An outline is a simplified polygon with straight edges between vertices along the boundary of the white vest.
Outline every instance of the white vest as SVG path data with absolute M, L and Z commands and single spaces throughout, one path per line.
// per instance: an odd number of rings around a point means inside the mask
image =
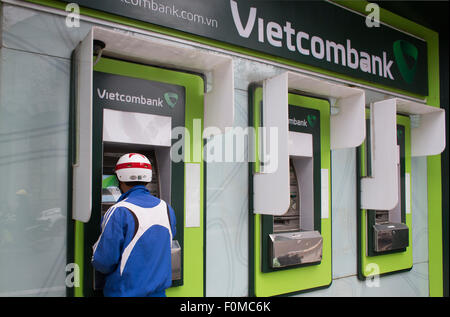
M 142 235 L 150 228 L 155 225 L 159 225 L 168 229 L 170 236 L 170 241 L 172 241 L 172 232 L 167 210 L 167 205 L 162 199 L 157 206 L 149 208 L 143 208 L 128 202 L 125 200 L 114 205 L 105 213 L 103 222 L 102 223 L 102 232 L 107 224 L 111 216 L 114 212 L 116 208 L 121 207 L 127 208 L 135 216 L 137 229 L 135 227 L 135 235 L 124 250 L 121 257 L 120 270 L 121 276 L 129 257 L 135 245 Z

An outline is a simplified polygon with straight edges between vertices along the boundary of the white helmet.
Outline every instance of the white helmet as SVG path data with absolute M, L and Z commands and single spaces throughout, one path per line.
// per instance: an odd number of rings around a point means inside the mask
M 115 168 L 115 172 L 120 182 L 151 182 L 152 176 L 152 167 L 150 162 L 147 157 L 141 154 L 135 153 L 127 153 L 119 158 L 116 164 Z

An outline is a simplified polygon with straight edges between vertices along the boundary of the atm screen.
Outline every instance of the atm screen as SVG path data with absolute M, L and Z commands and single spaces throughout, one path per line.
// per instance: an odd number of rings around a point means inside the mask
M 128 150 L 106 146 L 105 147 L 103 158 L 102 193 L 102 215 L 114 204 L 116 203 L 121 194 L 118 181 L 114 171 L 115 165 L 118 159 L 123 155 L 129 152 Z M 160 187 L 158 166 L 154 149 L 147 151 L 139 151 L 149 159 L 152 165 L 152 181 L 146 185 L 147 188 L 153 196 L 160 198 Z
M 160 196 L 160 183 L 158 166 L 154 152 L 152 152 L 151 155 L 147 156 L 149 159 L 152 165 L 152 181 L 146 185 L 146 187 L 150 192 L 150 194 L 158 198 L 162 198 Z
M 106 174 L 102 175 L 102 203 L 115 203 L 120 196 L 121 194 L 119 187 L 119 184 L 116 175 L 111 175 Z

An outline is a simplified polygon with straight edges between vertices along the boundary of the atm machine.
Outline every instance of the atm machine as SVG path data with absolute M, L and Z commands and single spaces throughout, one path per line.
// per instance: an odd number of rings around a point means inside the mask
M 315 230 L 313 225 L 314 221 L 312 186 L 312 162 L 307 158 L 306 160 L 290 158 L 290 192 L 291 202 L 289 208 L 286 213 L 280 216 L 273 216 L 273 233 L 269 234 L 270 242 L 270 263 L 272 268 L 278 268 L 304 264 L 309 264 L 320 263 L 322 256 L 322 250 L 323 240 L 319 231 Z
M 397 150 L 398 155 L 397 162 L 398 187 L 397 191 L 398 195 L 398 202 L 394 208 L 389 210 L 371 210 L 368 216 L 367 222 L 368 250 L 368 255 L 374 256 L 391 252 L 404 252 L 409 244 L 409 229 L 406 224 L 405 201 L 405 125 L 397 125 Z M 370 149 L 370 143 L 369 141 L 366 149 Z M 365 156 L 367 162 L 369 155 Z
M 412 223 L 411 216 L 410 191 L 411 158 L 410 137 L 410 117 L 397 114 L 395 118 L 396 122 L 393 133 L 396 141 L 394 157 L 395 165 L 393 171 L 396 175 L 398 182 L 392 189 L 397 202 L 394 207 L 390 209 L 362 208 L 358 209 L 357 225 L 358 239 L 358 278 L 364 280 L 376 274 L 380 275 L 412 269 L 412 261 L 411 228 Z M 366 130 L 367 135 L 366 140 L 357 150 L 357 162 L 358 180 L 364 177 L 372 177 L 373 173 L 373 140 L 372 136 L 375 132 L 371 125 L 370 111 L 366 110 Z M 361 189 L 358 189 L 358 203 L 361 204 Z M 376 271 L 372 270 L 376 266 Z
M 116 163 L 121 156 L 132 151 L 139 149 L 139 153 L 144 155 L 150 160 L 152 167 L 152 181 L 146 185 L 151 195 L 164 200 L 170 204 L 170 193 L 165 188 L 164 195 L 162 195 L 161 183 L 171 183 L 168 179 L 170 175 L 170 164 L 161 164 L 166 168 L 160 171 L 158 159 L 167 161 L 167 148 L 157 148 L 151 149 L 151 146 L 138 146 L 134 145 L 132 150 L 128 144 L 105 142 L 103 144 L 103 159 L 101 209 L 101 217 L 105 214 L 110 207 L 116 203 L 121 194 L 118 181 L 115 172 L 115 167 Z M 174 284 L 181 279 L 181 248 L 178 241 L 173 238 L 171 251 L 172 261 L 172 280 Z M 104 277 L 102 273 L 94 270 L 94 290 L 102 290 L 104 285 Z M 162 177 L 165 181 L 160 181 Z
M 121 155 L 132 152 L 144 154 L 152 163 L 152 180 L 147 186 L 152 195 L 164 200 L 173 207 L 176 217 L 176 234 L 173 238 L 172 247 L 172 287 L 167 291 L 168 295 L 183 296 L 190 294 L 203 294 L 203 266 L 192 264 L 203 257 L 203 236 L 196 235 L 188 241 L 192 246 L 186 251 L 186 236 L 199 228 L 187 228 L 186 209 L 193 208 L 191 201 L 195 202 L 194 207 L 199 219 L 203 212 L 200 200 L 203 191 L 202 164 L 191 161 L 189 155 L 194 155 L 195 150 L 202 151 L 202 135 L 192 135 L 192 122 L 196 119 L 202 124 L 204 101 L 204 83 L 202 75 L 137 64 L 110 58 L 103 56 L 94 68 L 93 76 L 92 117 L 92 196 L 92 213 L 85 223 L 75 222 L 74 242 L 83 282 L 78 294 L 82 296 L 101 296 L 104 283 L 104 278 L 101 273 L 95 271 L 90 262 L 92 255 L 92 247 L 100 235 L 101 217 L 117 200 L 121 194 L 114 171 L 115 164 Z M 173 133 L 176 129 L 187 130 L 186 135 Z M 186 270 L 192 272 L 188 275 L 197 278 L 186 281 Z M 73 120 L 86 120 L 73 113 Z M 194 144 L 200 146 L 194 150 Z
M 328 285 L 331 280 L 331 266 L 329 255 L 331 240 L 331 224 L 328 218 L 324 219 L 323 215 L 328 215 L 329 211 L 328 171 L 330 162 L 329 123 L 330 104 L 327 100 L 303 95 L 296 91 L 289 91 L 288 96 L 289 179 L 290 203 L 284 214 L 255 214 L 255 201 L 250 201 L 249 211 L 251 268 L 249 273 L 251 277 L 250 296 L 269 296 L 293 293 Z M 253 107 L 249 120 L 250 124 L 257 128 L 261 126 L 263 111 L 262 87 L 255 85 L 250 89 Z M 256 154 L 255 163 L 250 163 L 250 191 L 254 190 L 254 175 L 263 169 L 265 164 L 259 157 L 263 154 Z M 256 141 L 255 153 L 263 152 L 262 144 Z M 258 132 L 260 139 L 263 132 Z M 274 191 L 273 195 L 281 194 Z
M 321 228 L 321 184 L 320 115 L 320 111 L 304 107 L 300 104 L 289 104 L 289 166 L 290 188 L 290 205 L 284 214 L 271 216 L 266 214 L 262 218 L 262 237 L 268 236 L 268 246 L 262 249 L 263 258 L 262 271 L 267 272 L 307 265 L 320 264 L 322 256 L 323 239 L 320 232 Z M 313 99 L 299 95 L 290 94 L 292 98 Z

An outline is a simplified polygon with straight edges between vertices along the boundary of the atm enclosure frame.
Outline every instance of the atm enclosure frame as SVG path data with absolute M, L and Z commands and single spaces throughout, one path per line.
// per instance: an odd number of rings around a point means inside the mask
M 358 252 L 357 265 L 358 277 L 361 281 L 379 274 L 379 276 L 393 273 L 407 271 L 411 270 L 413 265 L 412 248 L 412 222 L 411 197 L 410 193 L 411 187 L 411 128 L 410 119 L 408 116 L 396 114 L 397 126 L 397 143 L 399 150 L 399 170 L 400 168 L 399 186 L 400 200 L 396 207 L 401 207 L 396 211 L 398 220 L 386 219 L 392 227 L 376 225 L 376 211 L 357 208 L 357 254 Z M 367 126 L 367 139 L 356 151 L 358 195 L 358 206 L 360 206 L 360 178 L 370 175 L 370 153 L 368 149 L 370 148 L 370 128 Z M 392 250 L 376 251 L 375 227 L 386 229 L 391 232 L 396 230 L 396 235 L 401 235 L 402 240 L 407 233 L 407 240 L 396 246 Z M 366 116 L 369 117 L 370 111 L 366 110 Z M 394 210 L 390 210 L 391 216 L 395 213 Z
M 179 136 L 173 136 L 172 145 L 176 142 L 184 142 L 183 147 L 185 151 L 183 160 L 178 163 L 172 163 L 171 180 L 171 198 L 169 202 L 175 211 L 177 232 L 173 240 L 178 240 L 181 250 L 181 279 L 174 281 L 172 285 L 166 292 L 168 296 L 204 296 L 204 290 L 204 215 L 204 164 L 200 161 L 195 161 L 196 156 L 202 158 L 203 146 L 202 134 L 197 135 L 193 134 L 195 118 L 198 125 L 203 129 L 204 115 L 205 81 L 202 75 L 196 73 L 163 68 L 115 59 L 104 55 L 93 69 L 94 75 L 99 72 L 114 76 L 124 76 L 133 80 L 141 80 L 181 87 L 185 92 L 186 111 L 184 115 L 183 125 L 190 134 L 190 138 L 185 138 L 181 140 Z M 100 234 L 101 203 L 102 197 L 103 154 L 104 146 L 102 138 L 103 130 L 103 109 L 118 110 L 127 112 L 146 113 L 145 107 L 141 105 L 130 105 L 130 107 L 99 107 L 94 103 L 92 109 L 92 214 L 87 222 L 74 221 L 74 228 L 68 227 L 69 235 L 73 236 L 75 256 L 79 263 L 81 272 L 82 282 L 79 289 L 75 290 L 75 296 L 102 296 L 102 291 L 93 289 L 94 281 L 94 270 L 90 262 L 92 255 L 92 246 L 97 240 Z M 198 224 L 192 226 L 187 224 L 187 183 L 192 179 L 191 175 L 195 175 L 198 179 L 194 182 L 199 185 L 198 200 Z M 124 146 L 120 144 L 106 143 L 107 148 L 116 150 L 118 145 L 121 151 L 128 152 L 150 151 L 158 148 L 134 144 Z M 84 119 L 76 117 L 76 111 L 72 111 L 71 154 L 71 160 L 75 161 L 76 132 L 74 129 L 77 125 L 76 121 Z M 92 94 L 97 94 L 97 90 L 93 90 Z
M 332 282 L 331 259 L 331 193 L 328 189 L 331 185 L 330 169 L 331 165 L 330 136 L 330 105 L 329 100 L 301 95 L 296 91 L 290 91 L 288 97 L 289 111 L 298 111 L 307 114 L 315 114 L 316 118 L 315 132 L 299 129 L 298 132 L 315 133 L 313 138 L 314 188 L 314 215 L 313 228 L 303 232 L 319 232 L 323 240 L 322 251 L 322 257 L 320 261 L 276 268 L 271 266 L 270 245 L 270 236 L 273 232 L 273 215 L 254 214 L 253 174 L 259 170 L 258 141 L 255 146 L 255 162 L 249 163 L 249 251 L 250 264 L 249 273 L 249 296 L 272 296 L 299 293 L 329 286 Z M 262 86 L 253 83 L 249 88 L 249 102 L 251 106 L 249 114 L 249 125 L 256 128 L 261 126 Z M 255 130 L 255 139 L 258 140 L 258 132 Z M 325 191 L 328 197 L 321 197 Z M 326 205 L 322 206 L 326 200 Z

